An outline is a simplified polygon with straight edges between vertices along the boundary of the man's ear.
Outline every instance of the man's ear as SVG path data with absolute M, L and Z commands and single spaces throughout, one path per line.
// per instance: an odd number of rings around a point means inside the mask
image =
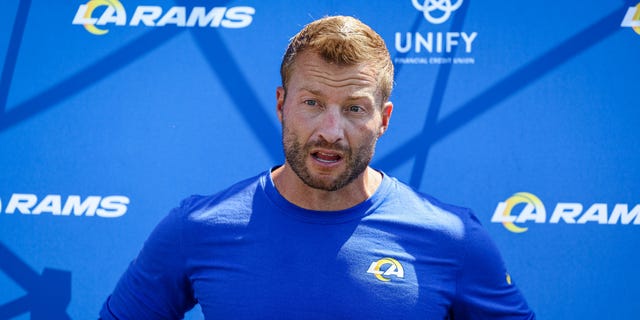
M 382 136 L 387 129 L 388 128 L 393 109 L 393 104 L 390 100 L 384 104 L 382 108 L 381 119 L 381 124 L 380 131 L 378 137 Z
M 283 116 L 283 108 L 285 100 L 286 93 L 284 88 L 280 86 L 279 86 L 276 91 L 276 109 L 278 118 L 280 122 L 282 122 Z

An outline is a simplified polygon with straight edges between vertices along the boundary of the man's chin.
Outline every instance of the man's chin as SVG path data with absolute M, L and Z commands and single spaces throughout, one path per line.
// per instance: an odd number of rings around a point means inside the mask
M 318 173 L 312 174 L 308 171 L 309 175 L 305 177 L 300 177 L 305 184 L 311 188 L 318 190 L 327 191 L 331 192 L 340 190 L 346 186 L 355 179 L 349 175 L 344 173 L 338 175 L 334 174 Z
M 330 192 L 339 190 L 342 186 L 335 181 L 334 180 L 313 178 L 311 179 L 303 179 L 303 182 L 308 186 L 313 189 L 324 191 L 328 191 Z

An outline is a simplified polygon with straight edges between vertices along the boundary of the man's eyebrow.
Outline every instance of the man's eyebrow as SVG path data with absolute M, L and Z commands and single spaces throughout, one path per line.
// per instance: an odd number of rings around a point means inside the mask
M 319 90 L 310 88 L 302 87 L 301 90 L 304 91 L 308 92 L 314 95 L 320 96 L 323 95 L 321 91 Z
M 346 98 L 346 100 L 350 101 L 365 100 L 371 100 L 371 96 L 364 94 L 360 95 L 356 94 Z M 324 94 L 319 90 L 311 88 L 302 87 L 300 91 L 305 91 L 317 96 L 324 96 Z

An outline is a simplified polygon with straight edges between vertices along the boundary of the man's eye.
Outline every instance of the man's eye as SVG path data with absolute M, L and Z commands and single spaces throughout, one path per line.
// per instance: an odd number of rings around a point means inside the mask
M 317 105 L 317 101 L 315 100 L 305 100 L 303 103 L 309 106 L 315 106 Z
M 363 111 L 363 108 L 361 106 L 353 105 L 348 108 L 348 109 L 351 113 L 352 112 L 358 113 Z

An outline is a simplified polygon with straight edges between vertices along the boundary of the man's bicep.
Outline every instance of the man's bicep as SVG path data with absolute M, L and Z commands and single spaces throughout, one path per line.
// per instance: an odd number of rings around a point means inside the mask
M 495 244 L 473 214 L 465 232 L 465 255 L 462 267 L 458 276 L 456 302 L 454 306 L 454 313 L 458 318 L 471 319 L 535 319 L 534 314 L 529 308 L 523 296 L 512 280 L 500 254 Z
M 184 271 L 184 261 L 182 249 L 182 226 L 178 212 L 174 209 L 155 229 L 145 243 L 143 248 L 136 259 L 129 266 L 118 282 L 114 291 L 104 305 L 100 315 L 104 319 L 171 319 L 182 318 L 185 312 L 194 306 L 195 304 L 189 281 Z

